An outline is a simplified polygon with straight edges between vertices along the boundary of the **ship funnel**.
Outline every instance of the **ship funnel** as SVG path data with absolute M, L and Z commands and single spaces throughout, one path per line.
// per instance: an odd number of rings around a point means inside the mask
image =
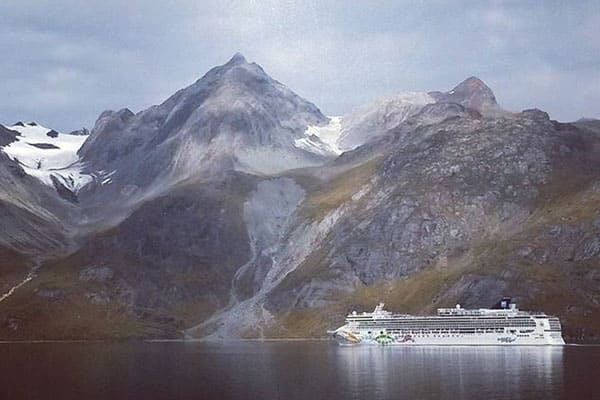
M 492 308 L 493 309 L 509 309 L 511 304 L 512 304 L 512 300 L 511 297 L 502 297 L 502 299 L 497 302 Z

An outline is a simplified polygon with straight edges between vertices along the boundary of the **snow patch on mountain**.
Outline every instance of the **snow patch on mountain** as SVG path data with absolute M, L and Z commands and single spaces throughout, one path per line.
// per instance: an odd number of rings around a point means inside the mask
M 5 153 L 20 164 L 26 173 L 38 179 L 47 185 L 53 186 L 52 175 L 66 187 L 70 190 L 75 192 L 92 181 L 92 175 L 81 173 L 83 165 L 79 160 L 77 152 L 88 136 L 64 134 L 35 123 L 24 124 L 19 123 L 12 126 L 7 126 L 8 129 L 18 132 L 17 140 L 0 149 Z
M 116 170 L 114 170 L 107 174 L 104 174 L 102 170 L 102 172 L 99 176 L 99 177 L 101 180 L 101 185 L 104 185 L 112 183 L 112 177 L 116 172 Z
M 314 125 L 308 126 L 303 137 L 294 140 L 296 147 L 320 155 L 338 155 L 345 151 L 351 150 L 396 127 L 409 117 L 419 112 L 425 105 L 435 103 L 436 99 L 427 93 L 423 92 L 406 92 L 388 97 L 383 97 L 344 116 L 329 117 L 329 123 L 325 125 Z
M 304 133 L 305 137 L 295 139 L 295 143 L 296 147 L 303 149 L 307 151 L 321 155 L 338 155 L 342 152 L 337 145 L 337 142 L 342 132 L 342 118 L 338 116 L 333 117 L 329 117 L 329 124 L 322 126 L 315 125 L 311 126 L 308 126 Z

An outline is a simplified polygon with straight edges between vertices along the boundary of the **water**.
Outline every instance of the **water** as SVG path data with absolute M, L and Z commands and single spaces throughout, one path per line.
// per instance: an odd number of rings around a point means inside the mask
M 329 342 L 239 342 L 210 344 L 198 342 L 130 343 L 0 343 L 0 399 L 281 399 L 575 399 L 600 399 L 600 346 L 538 347 L 341 347 Z

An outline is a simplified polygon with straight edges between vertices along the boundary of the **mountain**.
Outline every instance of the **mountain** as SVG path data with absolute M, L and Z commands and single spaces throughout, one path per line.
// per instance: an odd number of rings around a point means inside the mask
M 1 289 L 10 296 L 0 297 L 0 337 L 13 339 L 171 337 L 218 338 L 323 336 L 326 329 L 339 324 L 348 310 L 369 309 L 380 300 L 399 311 L 421 313 L 458 303 L 471 307 L 491 306 L 501 295 L 513 295 L 523 308 L 540 309 L 560 316 L 570 340 L 593 340 L 600 337 L 600 270 L 600 134 L 594 121 L 559 123 L 538 109 L 512 113 L 502 110 L 489 86 L 471 77 L 448 92 L 402 94 L 370 104 L 342 117 L 325 117 L 316 107 L 267 75 L 262 68 L 238 55 L 162 103 L 135 114 L 127 109 L 103 112 L 73 162 L 90 181 L 82 186 L 50 185 L 3 150 L 21 138 L 19 130 L 0 129 L 0 218 L 11 229 L 0 233 Z
M 20 135 L 19 132 L 9 129 L 2 125 L 0 125 L 0 146 L 4 147 L 16 141 L 18 136 Z
M 500 117 L 506 112 L 500 108 L 492 91 L 483 81 L 476 77 L 470 77 L 448 92 L 430 92 L 429 95 L 433 97 L 437 102 L 452 103 L 457 103 L 467 108 L 474 109 L 486 117 Z
M 356 148 L 382 135 L 416 114 L 429 104 L 440 103 L 461 105 L 469 110 L 473 110 L 486 117 L 498 117 L 507 113 L 497 103 L 494 94 L 488 86 L 478 78 L 470 77 L 448 92 L 407 92 L 387 97 L 380 98 L 367 105 L 357 108 L 345 116 L 331 118 L 329 125 L 311 127 L 306 134 L 313 137 L 305 139 L 307 143 L 307 149 L 325 149 L 326 154 L 333 151 L 339 154 Z M 325 143 L 312 143 L 313 140 Z
M 583 118 L 579 120 L 574 122 L 574 125 L 583 130 L 591 131 L 591 133 L 593 133 L 600 134 L 600 119 Z
M 40 257 L 70 246 L 68 238 L 71 222 L 79 212 L 71 203 L 75 201 L 73 193 L 91 179 L 80 173 L 81 168 L 76 153 L 86 137 L 63 134 L 34 122 L 26 123 L 19 122 L 7 127 L 0 125 L 0 206 L 3 210 L 2 217 L 3 232 L 0 236 L 0 245 L 29 256 Z
M 353 149 L 394 128 L 419 111 L 426 105 L 435 102 L 434 98 L 426 93 L 409 92 L 393 96 L 379 99 L 372 103 L 356 110 L 343 118 L 342 127 L 342 131 L 338 140 L 338 146 L 345 151 Z
M 17 133 L 15 139 L 2 145 L 2 151 L 22 166 L 26 173 L 37 178 L 42 182 L 53 187 L 55 180 L 57 185 L 63 186 L 71 192 L 76 192 L 90 181 L 91 177 L 81 173 L 82 165 L 78 160 L 77 152 L 86 139 L 86 136 L 60 133 L 54 130 L 33 122 L 26 124 L 19 122 L 14 125 L 3 128 Z
M 318 335 L 350 309 L 368 309 L 374 302 L 387 301 L 391 308 L 418 313 L 435 311 L 437 307 L 458 303 L 474 307 L 492 304 L 497 297 L 507 293 L 517 296 L 524 307 L 561 314 L 567 334 L 574 338 L 586 330 L 598 333 L 598 292 L 593 282 L 598 280 L 597 260 L 600 256 L 598 205 L 600 190 L 598 182 L 600 137 L 582 131 L 573 125 L 553 122 L 542 111 L 530 110 L 496 119 L 486 118 L 459 105 L 432 104 L 373 144 L 342 156 L 327 168 L 342 171 L 306 192 L 287 222 L 288 230 L 264 241 L 264 249 L 254 249 L 255 257 L 238 272 L 233 289 L 239 302 L 187 332 L 193 336 L 233 337 L 242 332 L 248 336 L 271 336 Z M 248 224 L 257 236 L 271 218 L 263 213 L 260 224 Z M 269 185 L 282 185 L 281 180 L 270 180 Z M 257 190 L 255 197 L 266 198 Z
M 59 143 L 58 138 L 41 137 L 35 125 L 18 124 L 9 128 L 0 125 L 0 218 L 1 224 L 0 239 L 0 299 L 13 287 L 24 280 L 38 267 L 41 260 L 57 254 L 62 254 L 70 248 L 69 231 L 70 227 L 68 222 L 76 212 L 73 205 L 58 195 L 51 179 L 62 179 L 70 168 L 54 170 L 50 169 L 49 165 L 57 166 L 62 148 L 46 142 Z M 44 134 L 52 130 L 44 129 Z
M 286 87 L 270 77 L 256 63 L 248 63 L 242 55 L 236 54 L 228 63 L 212 69 L 192 85 L 177 92 L 161 104 L 135 114 L 129 110 L 107 111 L 101 114 L 79 154 L 82 163 L 86 165 L 85 172 L 97 178 L 78 194 L 86 205 L 91 224 L 104 219 L 104 204 L 119 198 L 119 210 L 112 210 L 113 214 L 127 215 L 141 203 L 166 193 L 178 184 L 187 180 L 209 181 L 236 171 L 258 175 L 276 174 L 288 169 L 320 165 L 335 157 L 336 153 L 316 152 L 298 145 L 297 141 L 304 137 L 307 127 L 327 123 L 327 118 L 311 103 L 299 97 Z
M 319 240 L 313 244 L 317 249 L 297 264 L 265 299 L 264 308 L 274 317 L 270 334 L 290 335 L 295 329 L 305 329 L 314 334 L 333 323 L 332 319 L 349 309 L 366 309 L 378 301 L 387 301 L 391 308 L 412 312 L 434 312 L 437 307 L 459 303 L 474 307 L 493 304 L 494 298 L 507 293 L 516 296 L 524 307 L 561 314 L 568 336 L 577 336 L 586 331 L 598 332 L 598 292 L 594 284 L 598 279 L 597 261 L 600 256 L 599 227 L 599 138 L 570 125 L 551 122 L 545 113 L 531 110 L 500 119 L 485 119 L 463 112 L 432 125 L 413 124 L 417 129 L 398 129 L 383 139 L 370 159 L 335 177 L 307 198 L 302 214 L 316 214 L 320 225 L 310 225 L 318 231 Z M 277 255 L 298 251 L 283 242 Z M 286 235 L 294 238 L 306 229 L 300 222 L 298 231 Z M 287 269 L 293 261 L 284 258 Z

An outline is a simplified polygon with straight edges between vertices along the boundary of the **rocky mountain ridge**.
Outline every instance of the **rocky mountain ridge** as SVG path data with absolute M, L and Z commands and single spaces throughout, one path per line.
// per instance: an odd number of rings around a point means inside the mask
M 104 205 L 108 199 L 119 199 L 122 218 L 144 202 L 165 193 L 186 180 L 211 180 L 235 171 L 257 175 L 276 174 L 288 169 L 319 165 L 333 158 L 334 154 L 315 153 L 295 145 L 295 141 L 303 137 L 307 126 L 327 123 L 327 119 L 314 105 L 299 97 L 283 85 L 270 77 L 256 63 L 248 63 L 242 55 L 236 54 L 228 63 L 212 69 L 192 85 L 177 92 L 161 104 L 135 114 L 129 110 L 107 111 L 101 114 L 79 154 L 87 172 L 101 176 L 78 194 L 86 205 L 91 225 L 104 218 Z

